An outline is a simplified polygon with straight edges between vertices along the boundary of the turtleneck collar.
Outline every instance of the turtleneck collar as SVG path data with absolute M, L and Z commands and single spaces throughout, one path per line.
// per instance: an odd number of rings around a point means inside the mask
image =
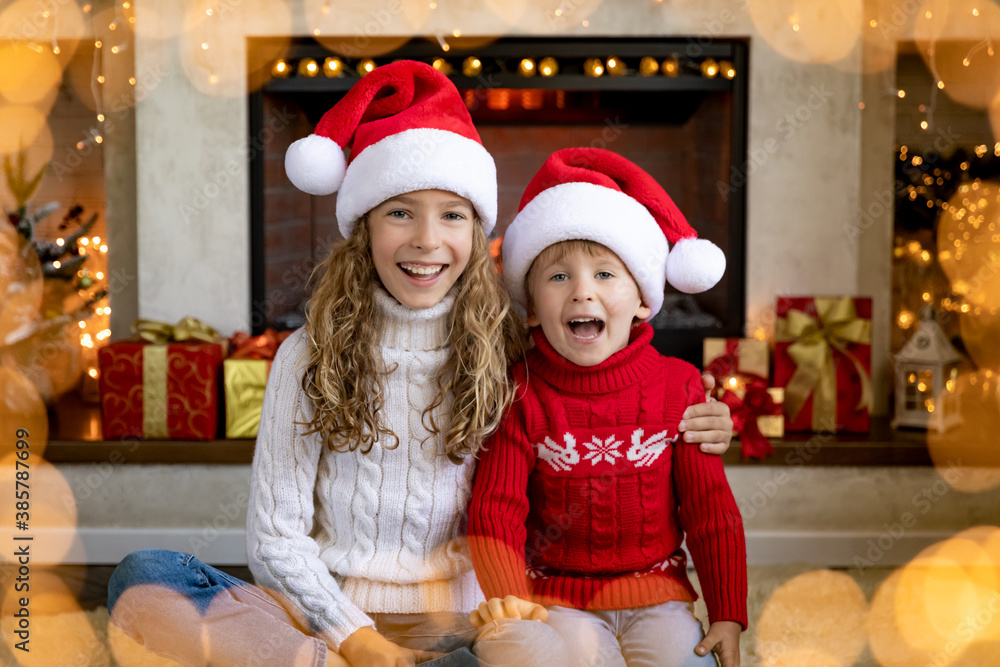
M 448 346 L 450 320 L 450 313 L 455 303 L 457 288 L 453 288 L 438 304 L 427 309 L 413 310 L 401 304 L 379 284 L 375 289 L 376 306 L 383 319 L 382 344 L 388 348 L 421 351 L 437 350 Z
M 528 368 L 543 379 L 561 390 L 585 394 L 602 394 L 623 389 L 635 384 L 649 373 L 659 355 L 650 344 L 653 336 L 653 328 L 647 323 L 642 323 L 632 329 L 627 346 L 599 364 L 587 367 L 578 365 L 562 357 L 550 344 L 540 327 L 531 332 L 536 347 L 527 353 Z

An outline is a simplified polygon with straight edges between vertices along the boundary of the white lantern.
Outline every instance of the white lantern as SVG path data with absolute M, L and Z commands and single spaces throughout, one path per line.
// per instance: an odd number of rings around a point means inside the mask
M 942 432 L 961 422 L 957 389 L 958 367 L 962 357 L 950 343 L 929 309 L 922 312 L 918 329 L 895 357 L 896 389 L 895 417 L 892 423 L 893 429 L 900 426 L 932 429 Z

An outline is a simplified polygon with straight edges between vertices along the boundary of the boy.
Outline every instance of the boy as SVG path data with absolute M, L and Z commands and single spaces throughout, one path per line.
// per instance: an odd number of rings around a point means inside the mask
M 649 175 L 621 156 L 601 149 L 573 148 L 554 153 L 531 182 L 504 240 L 504 274 L 513 297 L 526 307 L 535 346 L 513 370 L 519 397 L 481 455 L 470 507 L 469 532 L 474 567 L 488 601 L 471 616 L 479 625 L 504 617 L 545 619 L 565 638 L 573 665 L 711 665 L 710 649 L 721 655 L 723 667 L 739 667 L 739 634 L 746 626 L 746 565 L 742 521 L 718 458 L 689 447 L 675 447 L 681 415 L 688 406 L 705 400 L 698 371 L 684 361 L 662 357 L 652 348 L 649 320 L 662 305 L 664 280 L 690 294 L 708 289 L 720 279 L 726 262 L 718 247 L 697 237 L 668 195 Z M 700 576 L 711 624 L 706 636 L 691 610 L 696 595 L 686 575 L 685 536 Z

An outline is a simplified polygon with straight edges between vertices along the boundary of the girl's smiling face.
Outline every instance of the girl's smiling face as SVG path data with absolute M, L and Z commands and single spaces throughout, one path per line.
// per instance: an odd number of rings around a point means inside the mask
M 373 263 L 383 286 L 401 304 L 414 311 L 436 306 L 452 288 L 467 266 L 472 250 L 474 224 L 478 224 L 472 204 L 466 199 L 451 192 L 439 190 L 420 190 L 399 195 L 385 201 L 370 211 L 368 215 Z

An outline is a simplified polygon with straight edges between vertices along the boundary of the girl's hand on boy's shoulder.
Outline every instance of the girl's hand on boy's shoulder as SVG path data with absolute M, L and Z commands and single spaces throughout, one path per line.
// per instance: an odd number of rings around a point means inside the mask
M 480 604 L 478 609 L 470 613 L 470 621 L 474 628 L 479 628 L 497 619 L 506 618 L 545 621 L 548 616 L 547 610 L 541 605 L 511 595 L 504 598 L 493 598 Z
M 678 429 L 684 433 L 684 443 L 701 443 L 700 451 L 710 454 L 722 455 L 729 448 L 733 432 L 733 425 L 728 405 L 711 398 L 711 392 L 715 385 L 715 379 L 709 374 L 702 374 L 702 382 L 706 392 L 706 402 L 689 406 L 682 416 Z
M 705 656 L 712 650 L 719 655 L 722 667 L 740 667 L 740 652 L 739 641 L 742 628 L 740 624 L 732 621 L 718 621 L 711 624 L 705 638 L 696 646 L 695 651 L 696 655 Z

